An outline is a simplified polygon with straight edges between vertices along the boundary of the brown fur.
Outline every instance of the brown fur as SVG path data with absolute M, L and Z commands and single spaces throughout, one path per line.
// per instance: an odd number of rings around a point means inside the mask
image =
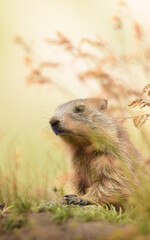
M 59 106 L 55 113 L 50 120 L 53 130 L 65 141 L 71 146 L 72 152 L 72 167 L 74 171 L 73 183 L 76 189 L 76 193 L 86 199 L 89 199 L 100 204 L 111 203 L 117 206 L 122 204 L 132 193 L 132 188 L 136 183 L 135 170 L 136 162 L 139 157 L 137 152 L 129 140 L 126 132 L 117 121 L 112 116 L 108 116 L 105 111 L 107 107 L 107 101 L 103 99 L 90 98 L 92 99 L 83 99 L 75 100 Z M 79 106 L 85 109 L 80 111 Z

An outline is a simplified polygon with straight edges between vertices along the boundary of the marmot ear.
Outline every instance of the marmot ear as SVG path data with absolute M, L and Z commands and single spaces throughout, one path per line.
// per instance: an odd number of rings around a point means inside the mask
M 108 102 L 106 99 L 100 98 L 87 98 L 89 99 L 85 99 L 89 105 L 91 105 L 97 108 L 97 110 L 102 111 L 103 111 L 107 108 Z
M 99 103 L 100 110 L 105 110 L 106 109 L 108 105 L 108 101 L 105 99 L 101 99 Z

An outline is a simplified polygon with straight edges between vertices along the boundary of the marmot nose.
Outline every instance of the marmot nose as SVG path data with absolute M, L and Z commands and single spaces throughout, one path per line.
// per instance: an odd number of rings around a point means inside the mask
M 54 128 L 58 128 L 59 126 L 60 121 L 59 120 L 55 118 L 51 118 L 49 122 L 52 127 Z

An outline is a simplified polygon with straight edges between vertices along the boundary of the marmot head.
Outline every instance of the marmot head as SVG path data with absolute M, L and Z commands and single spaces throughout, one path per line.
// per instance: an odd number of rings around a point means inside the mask
M 105 111 L 107 107 L 107 100 L 105 99 L 93 98 L 89 98 L 87 99 L 79 99 L 68 102 L 59 106 L 54 114 L 51 118 L 49 122 L 55 134 L 60 136 L 65 140 L 71 143 L 72 142 L 77 142 L 81 141 L 82 142 L 87 141 L 87 143 L 90 139 L 90 136 L 94 134 L 99 135 L 100 131 L 104 136 L 106 128 L 108 132 L 110 127 L 111 131 L 113 128 L 112 123 L 105 113 Z

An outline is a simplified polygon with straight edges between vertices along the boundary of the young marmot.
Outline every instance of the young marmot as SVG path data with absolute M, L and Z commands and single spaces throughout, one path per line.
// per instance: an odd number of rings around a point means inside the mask
M 121 206 L 124 201 L 131 195 L 132 187 L 136 184 L 135 167 L 138 156 L 138 154 L 136 150 L 129 140 L 126 132 L 117 121 L 116 119 L 111 116 L 107 115 L 105 111 L 107 107 L 107 100 L 94 98 L 90 98 L 88 99 L 78 99 L 59 106 L 54 114 L 49 121 L 55 134 L 60 136 L 65 141 L 69 144 L 72 150 L 72 167 L 74 171 L 74 175 L 72 181 L 76 189 L 76 193 L 79 197 L 75 195 L 66 195 L 65 200 L 69 203 L 85 205 L 94 202 L 101 204 L 109 203 L 115 206 Z

